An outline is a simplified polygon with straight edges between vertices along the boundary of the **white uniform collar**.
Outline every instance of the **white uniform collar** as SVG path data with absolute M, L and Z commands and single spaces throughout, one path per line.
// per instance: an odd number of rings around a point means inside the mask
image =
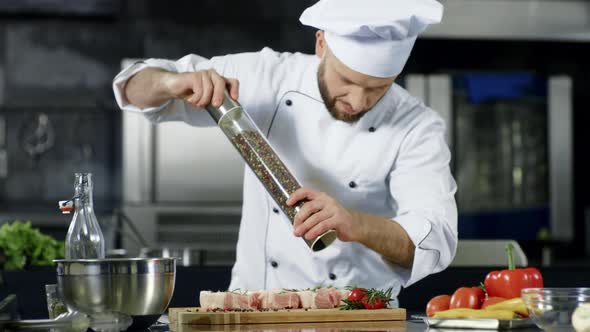
M 401 95 L 400 94 L 401 87 L 394 82 L 394 83 L 380 100 L 369 113 L 364 116 L 356 123 L 352 125 L 354 127 L 370 129 L 371 127 L 376 128 L 384 121 L 391 118 L 397 107 L 398 107 Z M 305 84 L 302 84 L 299 92 L 320 102 L 323 104 L 323 100 L 320 93 L 317 77 L 317 71 L 319 66 L 320 60 L 316 55 L 310 55 L 312 58 L 304 75 L 304 80 Z

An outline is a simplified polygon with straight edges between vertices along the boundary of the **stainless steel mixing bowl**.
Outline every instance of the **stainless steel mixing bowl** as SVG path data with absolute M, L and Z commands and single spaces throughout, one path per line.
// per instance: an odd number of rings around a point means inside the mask
M 173 295 L 175 282 L 176 262 L 174 258 L 114 258 L 112 259 L 66 260 L 56 260 L 57 266 L 57 277 L 59 294 L 69 310 L 75 310 L 90 314 L 112 311 L 124 313 L 132 316 L 134 321 L 131 329 L 143 329 L 152 325 L 167 308 Z

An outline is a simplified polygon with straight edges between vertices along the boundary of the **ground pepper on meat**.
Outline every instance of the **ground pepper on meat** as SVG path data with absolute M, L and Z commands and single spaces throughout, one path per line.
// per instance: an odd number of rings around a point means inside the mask
M 302 202 L 295 206 L 288 206 L 286 203 L 288 197 L 300 187 L 299 183 L 259 132 L 251 130 L 246 130 L 234 136 L 231 140 L 232 144 L 236 147 L 249 166 L 263 184 L 269 193 L 287 216 L 293 221 L 299 207 L 303 204 Z

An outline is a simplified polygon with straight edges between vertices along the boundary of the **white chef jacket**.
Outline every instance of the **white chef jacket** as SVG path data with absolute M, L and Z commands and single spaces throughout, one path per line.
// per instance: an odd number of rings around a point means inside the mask
M 318 57 L 299 53 L 281 53 L 265 48 L 258 52 L 229 55 L 208 59 L 195 55 L 188 55 L 177 61 L 151 59 L 134 64 L 117 75 L 113 83 L 116 99 L 121 109 L 134 112 L 142 112 L 151 122 L 182 121 L 194 126 L 215 126 L 214 122 L 206 111 L 197 109 L 181 100 L 173 100 L 154 108 L 141 109 L 129 103 L 122 92 L 126 82 L 132 75 L 146 67 L 157 67 L 176 72 L 188 72 L 213 68 L 224 77 L 237 78 L 240 82 L 239 101 L 286 165 L 303 186 L 327 193 L 345 207 L 394 220 L 404 228 L 416 247 L 412 269 L 406 269 L 391 263 L 379 254 L 358 243 L 337 241 L 323 251 L 312 252 L 302 239 L 294 236 L 292 225 L 250 169 L 245 166 L 242 216 L 230 289 L 304 288 L 325 285 L 340 287 L 356 285 L 384 289 L 392 287 L 394 297 L 402 287 L 406 287 L 428 275 L 445 269 L 453 259 L 457 243 L 457 212 L 454 196 L 456 185 L 449 169 L 450 153 L 444 139 L 445 125 L 440 116 L 395 83 L 376 106 L 356 123 L 351 124 L 333 119 L 324 106 L 317 83 Z

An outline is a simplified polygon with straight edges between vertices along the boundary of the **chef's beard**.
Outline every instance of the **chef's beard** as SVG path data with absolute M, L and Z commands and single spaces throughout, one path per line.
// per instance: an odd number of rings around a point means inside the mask
M 364 111 L 355 114 L 351 114 L 344 112 L 338 110 L 335 105 L 336 101 L 336 98 L 334 98 L 329 94 L 324 78 L 325 72 L 324 59 L 319 64 L 317 76 L 320 93 L 326 108 L 333 118 L 337 120 L 343 121 L 349 123 L 355 123 L 367 113 L 371 109 Z

